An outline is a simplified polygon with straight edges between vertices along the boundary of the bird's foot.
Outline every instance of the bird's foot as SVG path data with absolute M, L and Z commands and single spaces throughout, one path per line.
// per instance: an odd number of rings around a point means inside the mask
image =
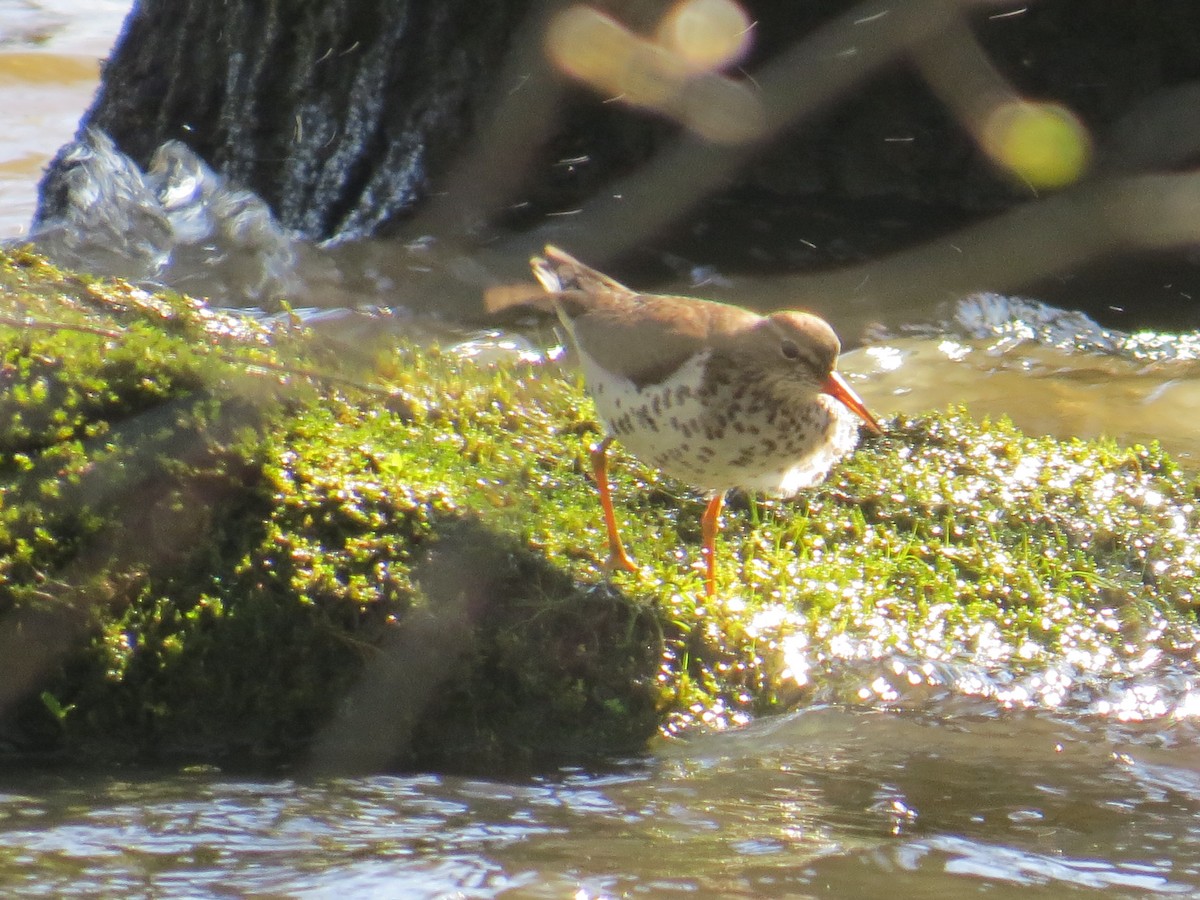
M 640 568 L 632 558 L 628 555 L 623 546 L 610 548 L 610 553 L 603 565 L 604 570 L 610 573 L 616 571 L 639 572 Z

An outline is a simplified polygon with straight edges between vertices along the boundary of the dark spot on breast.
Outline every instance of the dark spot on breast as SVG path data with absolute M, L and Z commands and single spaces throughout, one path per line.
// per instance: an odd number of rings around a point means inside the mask
M 650 414 L 647 406 L 643 405 L 636 410 L 635 417 L 636 422 L 645 429 L 657 432 L 658 428 L 656 418 Z

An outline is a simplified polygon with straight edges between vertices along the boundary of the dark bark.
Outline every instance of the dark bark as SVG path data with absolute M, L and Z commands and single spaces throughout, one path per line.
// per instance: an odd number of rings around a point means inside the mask
M 483 99 L 489 95 L 514 27 L 526 12 L 526 0 L 509 2 L 365 0 L 214 3 L 210 0 L 145 0 L 137 6 L 104 73 L 103 86 L 85 123 L 108 132 L 122 150 L 144 165 L 164 140 L 181 139 L 231 181 L 252 189 L 270 203 L 283 223 L 311 237 L 371 233 L 414 206 L 425 193 L 430 175 L 441 168 L 471 131 Z

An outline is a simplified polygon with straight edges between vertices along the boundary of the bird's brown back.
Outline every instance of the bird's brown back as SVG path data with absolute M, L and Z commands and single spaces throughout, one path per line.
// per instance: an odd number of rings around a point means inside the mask
M 762 317 L 742 308 L 696 298 L 668 295 L 640 294 L 584 264 L 554 246 L 546 246 L 544 258 L 536 257 L 530 262 L 540 283 L 555 295 L 562 316 L 567 319 L 581 348 L 602 367 L 625 376 L 639 387 L 659 383 L 676 371 L 693 354 L 708 349 L 719 351 L 736 340 L 738 336 L 762 321 Z

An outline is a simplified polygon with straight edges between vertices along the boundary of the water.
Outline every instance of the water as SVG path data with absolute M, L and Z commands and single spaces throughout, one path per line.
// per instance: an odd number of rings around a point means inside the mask
M 361 778 L 237 777 L 217 771 L 0 771 L 0 893 L 25 896 L 578 897 L 638 896 L 923 897 L 1200 896 L 1200 696 L 1192 663 L 1162 661 L 1103 684 L 1063 681 L 1061 690 L 995 691 L 966 677 L 935 682 L 906 679 L 894 660 L 859 659 L 846 657 L 838 702 L 726 731 L 661 742 L 643 759 L 617 761 L 605 772 L 564 771 L 533 777 L 374 776 Z M 1159 438 L 1188 465 L 1194 465 L 1194 425 L 1200 412 L 1194 341 L 1125 335 L 1004 298 L 980 298 L 917 322 L 884 321 L 867 347 L 846 356 L 844 366 L 877 413 L 919 412 L 965 401 L 977 414 L 1010 415 L 1026 430 L 1060 436 L 1108 434 L 1126 442 Z M 0 240 L 25 233 L 41 166 L 70 136 L 94 89 L 98 63 L 125 14 L 126 2 L 0 2 Z M 298 286 L 346 305 L 395 302 L 396 291 L 435 268 L 428 246 L 343 248 L 359 279 Z M 448 262 L 473 303 L 485 278 L 478 259 Z M 503 335 L 482 337 L 473 352 L 529 352 Z M 356 325 L 335 310 L 321 327 L 379 327 L 378 319 Z M 735 290 L 753 295 L 756 283 L 743 278 Z
M 0 241 L 25 235 L 36 204 L 36 184 L 49 160 L 74 134 L 82 112 L 89 104 L 99 80 L 99 60 L 107 54 L 132 3 L 127 0 L 0 0 L 0 137 Z
M 729 733 L 699 736 L 598 775 L 572 771 L 522 780 L 490 780 L 428 775 L 321 780 L 241 780 L 209 773 L 165 775 L 40 774 L 0 779 L 0 887 L 31 897 L 129 894 L 133 896 L 578 897 L 657 896 L 751 897 L 929 897 L 1194 896 L 1200 892 L 1200 779 L 1194 727 L 1182 723 L 1151 730 L 1027 712 L 1014 713 L 960 706 L 910 711 L 815 708 Z

